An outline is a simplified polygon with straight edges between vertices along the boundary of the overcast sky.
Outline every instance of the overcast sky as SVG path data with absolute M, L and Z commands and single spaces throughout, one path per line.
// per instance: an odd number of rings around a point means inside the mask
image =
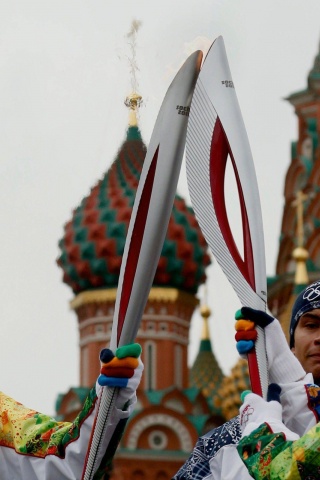
M 61 280 L 62 271 L 54 264 L 59 253 L 57 244 L 63 233 L 63 226 L 76 206 L 108 168 L 125 136 L 128 112 L 122 101 L 131 89 L 128 56 L 130 52 L 126 35 L 135 19 L 142 22 L 137 38 L 137 80 L 144 102 L 140 112 L 140 125 L 144 141 L 148 143 L 164 95 L 179 66 L 193 50 L 207 47 L 219 34 L 224 37 L 231 70 L 252 149 L 259 183 L 265 234 L 267 274 L 274 275 L 282 213 L 284 177 L 290 161 L 290 142 L 297 138 L 297 122 L 292 108 L 283 98 L 306 87 L 306 78 L 319 47 L 320 31 L 320 0 L 176 0 L 172 1 L 136 0 L 0 0 L 0 216 L 2 228 L 0 240 L 1 264 L 1 309 L 2 327 L 0 357 L 1 371 L 0 389 L 31 407 L 52 415 L 57 394 L 78 385 L 78 338 L 76 316 L 69 308 L 72 292 Z M 209 270 L 208 303 L 212 310 L 210 322 L 214 352 L 226 374 L 237 360 L 233 337 L 233 316 L 240 303 L 215 263 Z M 199 315 L 195 314 L 192 323 L 191 363 L 199 345 Z M 178 191 L 188 200 L 188 194 L 183 163 Z

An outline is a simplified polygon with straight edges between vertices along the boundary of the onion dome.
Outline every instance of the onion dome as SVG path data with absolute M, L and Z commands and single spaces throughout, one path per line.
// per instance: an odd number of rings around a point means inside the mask
M 146 151 L 137 122 L 137 110 L 142 100 L 140 95 L 133 93 L 125 102 L 129 109 L 129 123 L 125 138 L 111 167 L 73 212 L 71 220 L 65 224 L 63 237 L 58 244 L 61 252 L 57 262 L 63 271 L 63 281 L 70 286 L 75 294 L 92 289 L 117 287 L 125 241 L 133 205 Z M 183 198 L 176 195 L 167 233 L 154 280 L 154 286 L 168 286 L 195 293 L 201 283 L 205 281 L 205 269 L 210 263 L 206 243 L 191 208 L 187 206 Z
M 251 385 L 250 381 L 248 368 L 248 364 L 247 360 L 240 358 L 234 367 L 232 368 L 230 376 L 225 377 L 219 390 L 219 395 L 223 398 L 222 403 L 222 412 L 224 417 L 228 420 L 239 414 L 239 409 L 242 404 L 241 399 L 241 393 L 246 390 L 251 390 Z
M 211 313 L 207 305 L 203 305 L 200 310 L 201 315 L 203 319 L 203 328 L 199 351 L 190 372 L 190 387 L 197 387 L 204 395 L 210 407 L 212 413 L 218 415 L 222 415 L 221 402 L 222 398 L 219 393 L 219 392 L 224 376 L 212 350 L 208 324 L 208 319 Z

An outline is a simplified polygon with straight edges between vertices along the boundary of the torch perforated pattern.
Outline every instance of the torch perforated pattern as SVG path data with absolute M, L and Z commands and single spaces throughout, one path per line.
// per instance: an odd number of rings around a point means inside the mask
M 217 114 L 199 78 L 198 79 L 192 101 L 189 118 L 186 143 L 186 162 L 188 185 L 193 208 L 197 219 L 207 242 L 212 252 L 234 289 L 243 305 L 258 309 L 265 310 L 265 303 L 250 286 L 237 267 L 226 245 L 218 223 L 212 199 L 210 183 L 210 152 L 213 132 L 217 117 Z M 268 384 L 266 358 L 264 343 L 264 332 L 259 327 L 256 349 L 258 368 L 263 392 L 265 392 Z
M 248 284 L 248 283 L 238 269 L 224 241 L 217 219 L 211 195 L 209 167 L 210 165 L 210 153 L 212 134 L 217 117 L 217 114 L 199 80 L 194 94 L 189 119 L 187 138 L 186 160 L 188 184 L 193 207 L 198 221 L 205 237 L 215 257 L 231 283 L 243 305 L 257 305 L 257 295 Z M 259 305 L 261 304 L 261 300 L 258 296 Z

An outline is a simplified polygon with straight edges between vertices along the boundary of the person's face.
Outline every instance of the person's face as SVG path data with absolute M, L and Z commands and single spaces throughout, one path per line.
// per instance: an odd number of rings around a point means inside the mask
M 294 335 L 294 340 L 295 344 L 292 350 L 295 355 L 298 359 L 307 373 L 312 373 L 316 383 L 320 382 L 320 309 L 316 309 L 302 315 L 296 327 Z

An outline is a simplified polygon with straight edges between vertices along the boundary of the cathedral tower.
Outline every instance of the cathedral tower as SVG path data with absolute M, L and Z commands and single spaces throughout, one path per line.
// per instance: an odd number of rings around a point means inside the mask
M 307 79 L 307 84 L 306 88 L 290 95 L 287 99 L 294 108 L 298 123 L 298 139 L 291 144 L 291 162 L 285 178 L 284 196 L 285 200 L 281 229 L 278 257 L 276 267 L 276 275 L 268 280 L 268 305 L 273 314 L 279 318 L 288 310 L 293 291 L 297 290 L 299 284 L 303 285 L 305 274 L 302 270 L 306 265 L 310 283 L 320 277 L 320 148 L 319 140 L 320 134 L 320 48 Z M 287 325 L 283 325 L 286 334 Z M 295 277 L 296 267 L 298 278 Z

